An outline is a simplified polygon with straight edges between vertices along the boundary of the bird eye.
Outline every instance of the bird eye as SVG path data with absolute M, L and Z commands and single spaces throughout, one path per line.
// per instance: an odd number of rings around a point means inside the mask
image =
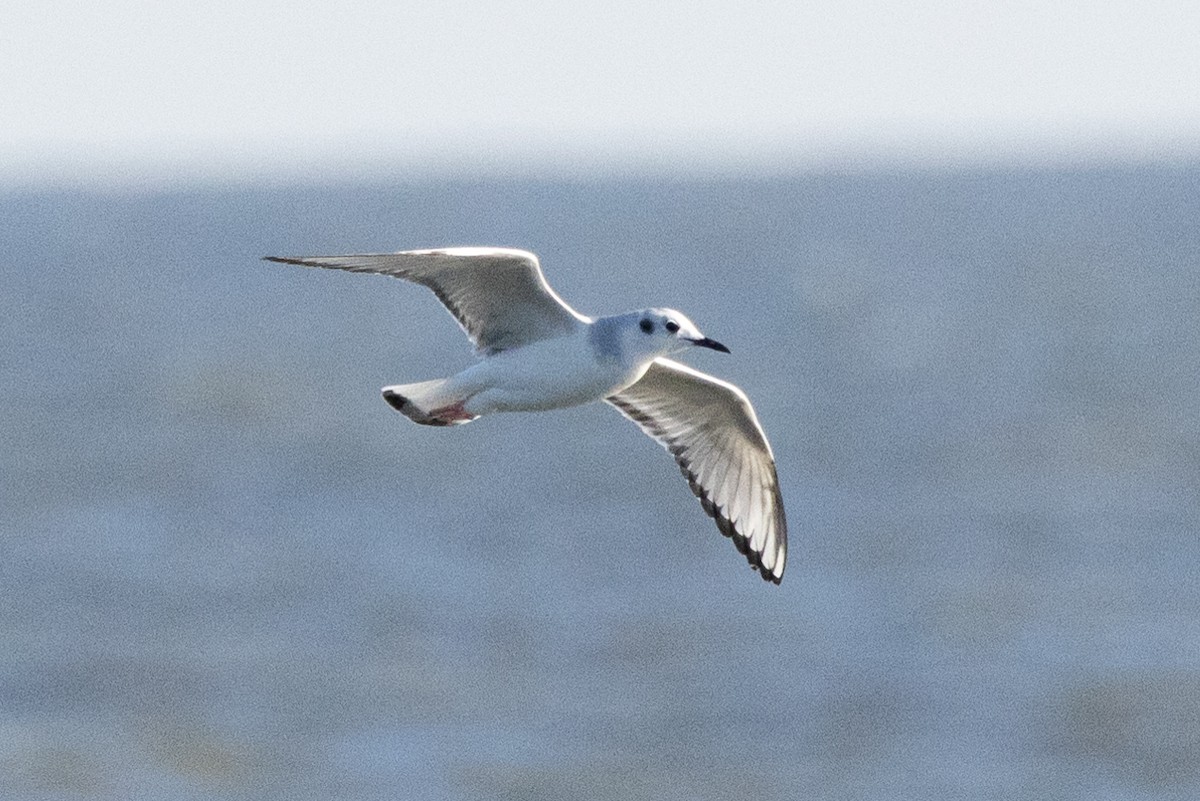
M 654 325 L 652 321 L 648 319 L 642 319 L 640 322 L 640 327 L 643 332 L 647 334 L 652 333 L 654 329 Z
M 665 323 L 665 328 L 668 332 L 673 334 L 677 332 L 680 328 L 679 324 L 672 320 Z

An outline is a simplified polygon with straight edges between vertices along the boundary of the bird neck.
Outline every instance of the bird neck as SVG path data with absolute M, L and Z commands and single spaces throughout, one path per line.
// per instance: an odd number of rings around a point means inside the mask
M 644 365 L 667 352 L 667 344 L 661 337 L 649 336 L 640 329 L 638 324 L 644 313 L 639 311 L 597 318 L 590 325 L 588 338 L 598 360 L 619 362 L 629 367 Z
M 588 340 L 598 360 L 620 362 L 624 360 L 628 348 L 625 339 L 625 329 L 624 318 L 628 315 L 617 315 L 597 318 L 590 324 L 588 331 Z

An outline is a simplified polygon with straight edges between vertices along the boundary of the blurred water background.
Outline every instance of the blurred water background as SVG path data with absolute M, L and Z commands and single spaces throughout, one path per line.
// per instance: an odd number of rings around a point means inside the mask
M 0 797 L 16 799 L 796 799 L 1193 799 L 1200 790 L 1200 331 L 1200 168 L 1131 167 L 834 173 L 756 180 L 506 180 L 164 191 L 30 191 L 0 195 Z M 449 431 L 414 426 L 381 402 L 381 385 L 447 375 L 471 360 L 466 341 L 429 292 L 402 282 L 263 264 L 258 257 L 386 250 L 454 244 L 508 244 L 538 251 L 551 284 L 585 314 L 670 304 L 731 347 L 734 355 L 693 354 L 688 361 L 746 388 L 774 445 L 792 530 L 788 574 L 780 589 L 764 584 L 703 514 L 667 455 L 614 412 L 598 405 L 536 416 L 497 416 Z

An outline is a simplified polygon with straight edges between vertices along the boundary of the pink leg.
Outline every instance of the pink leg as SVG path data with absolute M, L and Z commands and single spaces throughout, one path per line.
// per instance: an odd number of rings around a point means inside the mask
M 449 406 L 439 408 L 428 412 L 429 416 L 446 423 L 463 423 L 473 421 L 477 416 L 466 412 L 464 406 L 467 401 L 463 400 Z

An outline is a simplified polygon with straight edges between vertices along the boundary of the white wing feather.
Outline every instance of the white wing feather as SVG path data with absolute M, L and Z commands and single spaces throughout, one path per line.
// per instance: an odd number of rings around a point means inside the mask
M 479 352 L 489 354 L 541 340 L 569 334 L 590 320 L 568 306 L 547 284 L 535 254 L 523 250 L 483 247 L 461 247 L 382 254 L 364 254 L 322 257 L 265 257 L 270 261 L 306 266 L 385 275 L 412 281 L 430 288 L 464 329 Z
M 705 510 L 763 578 L 778 584 L 784 573 L 787 544 L 787 527 L 773 454 L 746 395 L 735 386 L 671 360 L 659 358 L 637 383 L 606 400 L 666 448 L 673 456 Z

